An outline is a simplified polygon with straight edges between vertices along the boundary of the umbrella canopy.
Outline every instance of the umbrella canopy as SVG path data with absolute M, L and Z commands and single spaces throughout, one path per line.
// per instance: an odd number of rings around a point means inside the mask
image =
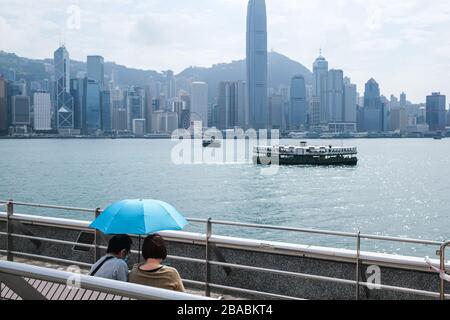
M 186 219 L 172 206 L 164 202 L 156 200 L 125 200 L 113 204 L 104 210 L 103 213 L 89 226 L 107 234 L 123 234 L 146 235 L 168 230 L 182 230 L 188 223 Z

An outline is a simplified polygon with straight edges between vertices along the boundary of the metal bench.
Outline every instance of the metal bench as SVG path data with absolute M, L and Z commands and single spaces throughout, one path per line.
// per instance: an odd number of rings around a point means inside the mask
M 99 278 L 89 276 L 80 274 L 17 263 L 4 261 L 0 261 L 0 300 L 211 300 L 210 298 L 189 294 L 171 291 L 134 284 Z

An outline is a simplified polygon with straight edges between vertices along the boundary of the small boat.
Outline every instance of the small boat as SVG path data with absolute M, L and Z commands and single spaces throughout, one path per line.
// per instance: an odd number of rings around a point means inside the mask
M 442 132 L 438 131 L 440 132 L 437 132 L 435 136 L 432 138 L 436 140 L 441 140 L 443 139 L 443 135 Z
M 356 166 L 358 162 L 356 147 L 333 147 L 332 145 L 326 146 L 308 146 L 306 142 L 301 142 L 300 146 L 295 146 L 283 145 L 277 146 L 255 147 L 253 161 L 257 164 L 264 164 L 268 165 L 272 164 L 287 165 L 301 165 L 324 166 Z
M 203 140 L 203 147 L 206 148 L 220 148 L 221 146 L 221 142 L 216 140 L 213 136 L 212 138 Z

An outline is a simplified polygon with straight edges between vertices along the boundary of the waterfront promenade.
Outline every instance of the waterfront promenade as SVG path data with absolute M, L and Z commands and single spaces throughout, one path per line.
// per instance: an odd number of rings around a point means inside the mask
M 358 233 L 350 233 L 260 225 L 253 225 L 227 221 L 190 219 L 191 223 L 202 223 L 206 228 L 206 233 L 172 232 L 162 233 L 168 242 L 170 255 L 166 262 L 178 269 L 187 287 L 192 292 L 203 292 L 207 297 L 215 294 L 254 299 L 360 299 L 364 300 L 407 299 L 430 299 L 449 298 L 449 292 L 437 273 L 430 270 L 423 257 L 402 256 L 363 251 L 359 248 L 361 242 L 371 239 L 381 241 L 414 243 L 427 245 L 440 251 L 441 261 L 433 257 L 432 261 L 435 266 L 449 267 L 444 254 L 446 246 L 442 242 L 414 239 L 378 236 Z M 18 203 L 9 203 L 9 213 L 13 204 L 13 214 L 0 213 L 0 254 L 6 255 L 10 261 L 18 258 L 27 259 L 21 261 L 39 261 L 53 267 L 76 265 L 85 270 L 104 253 L 107 238 L 89 229 L 88 222 L 67 219 L 42 217 L 19 214 L 21 206 L 56 208 L 51 206 Z M 291 232 L 312 233 L 325 237 L 332 235 L 352 238 L 355 242 L 355 250 L 266 241 L 215 235 L 212 227 L 220 224 L 250 229 L 254 228 L 275 229 Z M 134 245 L 131 263 L 136 263 L 138 248 Z M 67 207 L 57 207 L 63 210 L 93 210 Z M 378 273 L 380 277 L 371 278 Z

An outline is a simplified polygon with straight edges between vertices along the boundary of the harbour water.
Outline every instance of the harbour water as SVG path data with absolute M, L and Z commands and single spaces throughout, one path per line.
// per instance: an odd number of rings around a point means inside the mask
M 175 143 L 168 140 L 0 140 L 0 199 L 5 200 L 11 198 L 17 201 L 93 208 L 106 206 L 115 201 L 130 198 L 150 198 L 163 200 L 172 204 L 188 217 L 217 219 L 244 222 L 354 232 L 437 240 L 450 239 L 450 139 L 439 140 L 425 139 L 383 139 L 320 141 L 315 139 L 311 144 L 351 145 L 358 147 L 359 164 L 355 167 L 280 167 L 277 174 L 269 176 L 261 175 L 260 167 L 250 164 L 174 165 L 171 160 L 171 151 Z M 354 240 L 253 229 L 230 228 L 215 228 L 219 234 L 337 247 L 354 248 Z M 414 245 L 363 241 L 363 249 L 421 256 L 434 253 L 435 249 Z M 91 220 L 92 216 L 82 213 L 17 208 L 19 212 Z M 187 231 L 203 231 L 202 225 L 191 225 Z M 283 143 L 299 143 L 299 140 L 288 140 Z

